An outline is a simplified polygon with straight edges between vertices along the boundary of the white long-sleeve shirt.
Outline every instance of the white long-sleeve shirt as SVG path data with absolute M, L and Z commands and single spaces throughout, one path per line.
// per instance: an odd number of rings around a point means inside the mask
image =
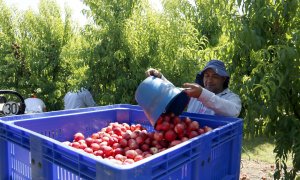
M 65 95 L 64 100 L 64 108 L 65 110 L 70 109 L 83 108 L 88 107 L 92 107 L 96 106 L 96 104 L 93 98 L 91 93 L 86 89 L 84 88 L 80 88 L 82 89 L 77 92 L 69 92 Z
M 26 106 L 25 111 L 26 115 L 28 113 L 41 113 L 45 111 L 46 107 L 45 103 L 40 99 L 38 98 L 28 98 L 24 100 Z
M 207 90 L 207 89 L 203 88 L 202 92 L 199 98 L 191 98 L 189 103 L 188 105 L 187 112 L 214 115 L 219 115 L 237 117 L 239 116 L 241 109 L 241 101 L 238 95 L 237 95 L 231 91 L 227 88 L 222 92 L 218 94 L 214 94 L 214 93 Z
M 228 88 L 218 94 L 216 94 L 204 88 L 203 87 L 200 97 L 196 98 L 191 98 L 190 101 L 188 105 L 187 112 L 194 113 L 213 115 L 220 115 L 225 116 L 238 117 L 240 113 L 242 105 L 241 106 L 241 101 L 238 95 L 229 90 Z M 161 79 L 168 83 L 173 84 L 169 81 L 162 75 Z

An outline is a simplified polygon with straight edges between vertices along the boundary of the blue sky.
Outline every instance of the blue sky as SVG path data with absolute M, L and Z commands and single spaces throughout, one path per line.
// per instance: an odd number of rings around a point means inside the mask
M 77 22 L 81 26 L 87 23 L 87 20 L 85 16 L 81 13 L 82 9 L 87 9 L 88 7 L 83 4 L 82 0 L 56 0 L 56 1 L 62 9 L 63 11 L 65 5 L 69 6 L 72 10 L 73 14 L 73 21 Z M 38 4 L 40 0 L 4 0 L 5 3 L 9 6 L 14 6 L 18 9 L 21 10 L 26 10 L 30 8 L 36 11 L 37 11 L 38 7 Z M 156 9 L 160 10 L 162 8 L 161 5 L 160 0 L 151 0 L 152 4 L 152 6 Z

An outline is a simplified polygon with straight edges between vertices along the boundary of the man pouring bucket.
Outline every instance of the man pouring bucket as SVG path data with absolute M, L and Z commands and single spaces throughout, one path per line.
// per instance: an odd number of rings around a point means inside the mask
M 241 109 L 241 101 L 238 95 L 234 93 L 228 88 L 230 77 L 227 71 L 223 62 L 219 60 L 210 60 L 206 65 L 203 70 L 198 73 L 196 77 L 195 83 L 184 83 L 183 86 L 187 95 L 191 98 L 188 104 L 187 112 L 214 115 L 220 115 L 225 116 L 238 117 L 240 113 Z M 171 83 L 164 77 L 162 73 L 155 69 L 150 68 L 146 72 L 146 76 L 153 76 L 157 77 L 161 79 L 167 83 Z

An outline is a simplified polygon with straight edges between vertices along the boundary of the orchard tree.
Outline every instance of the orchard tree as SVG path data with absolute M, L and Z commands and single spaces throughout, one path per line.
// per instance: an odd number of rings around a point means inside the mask
M 1 75 L 0 78 L 0 89 L 8 89 L 15 90 L 23 88 L 24 81 L 21 80 L 21 77 L 27 74 L 24 60 L 24 56 L 21 49 L 20 40 L 18 36 L 17 22 L 16 21 L 18 14 L 13 11 L 6 6 L 2 0 L 0 0 L 0 6 L 1 10 L 0 15 L 0 65 L 1 63 L 0 70 Z
M 181 86 L 185 82 L 190 82 L 194 80 L 199 65 L 197 61 L 195 61 L 199 45 L 202 41 L 198 39 L 199 34 L 190 21 L 186 17 L 178 15 L 175 6 L 180 5 L 171 4 L 162 12 L 156 11 L 146 6 L 145 5 L 142 12 L 139 11 L 135 12 L 134 16 L 127 22 L 127 38 L 135 61 L 136 68 L 142 70 L 135 73 L 141 73 L 136 77 L 143 79 L 145 78 L 144 72 L 150 67 L 160 69 L 163 74 L 177 86 Z
M 276 145 L 274 151 L 276 154 L 276 172 L 274 178 L 279 179 L 282 168 L 286 179 L 294 179 L 297 171 L 300 171 L 300 110 L 300 96 L 299 92 L 300 88 L 300 72 L 299 35 L 300 11 L 299 2 L 295 0 L 287 1 L 267 1 L 259 0 L 254 2 L 249 0 L 242 5 L 244 14 L 241 18 L 242 27 L 234 30 L 235 35 L 231 37 L 234 46 L 232 63 L 238 68 L 240 73 L 244 74 L 242 83 L 245 87 L 240 92 L 245 100 L 246 112 L 246 118 L 251 117 L 251 120 L 257 120 L 257 124 L 263 123 L 266 128 L 266 132 L 274 136 Z M 287 157 L 290 153 L 292 157 L 293 167 L 289 172 L 286 166 Z
M 27 93 L 30 90 L 41 89 L 40 96 L 45 102 L 49 110 L 62 109 L 62 102 L 63 93 L 65 93 L 65 84 L 70 73 L 74 73 L 69 71 L 71 68 L 66 64 L 71 63 L 64 60 L 61 54 L 63 49 L 68 43 L 73 34 L 71 26 L 70 16 L 71 12 L 66 10 L 64 19 L 62 17 L 62 13 L 59 6 L 57 5 L 55 1 L 47 0 L 41 0 L 39 6 L 39 12 L 35 12 L 31 10 L 26 11 L 23 18 L 20 19 L 20 28 L 19 28 L 22 47 L 21 48 L 25 58 L 26 66 L 29 71 L 27 75 L 24 79 L 25 82 L 23 83 L 27 85 Z
M 207 43 L 202 39 L 199 40 L 199 32 L 187 18 L 178 15 L 173 17 L 177 9 L 167 8 L 162 12 L 156 11 L 149 6 L 149 2 L 129 1 L 100 1 L 86 0 L 85 3 L 91 8 L 91 12 L 87 12 L 93 17 L 96 27 L 88 26 L 85 33 L 88 42 L 95 45 L 93 53 L 89 62 L 89 79 L 93 80 L 92 86 L 95 93 L 101 104 L 118 103 L 128 103 L 135 104 L 134 94 L 137 87 L 141 81 L 145 79 L 145 72 L 149 67 L 158 68 L 177 86 L 181 86 L 183 82 L 194 81 L 195 75 L 198 69 L 198 62 L 194 60 L 201 43 Z M 87 50 L 86 54 L 90 55 Z
M 28 10 L 22 13 L 16 9 L 9 9 L 1 0 L 0 3 L 1 10 L 0 15 L 0 69 L 1 75 L 0 79 L 1 89 L 10 89 L 15 90 L 22 94 L 25 98 L 29 96 L 33 90 L 38 91 L 38 96 L 45 101 L 48 110 L 58 110 L 63 108 L 63 96 L 68 90 L 75 89 L 74 84 L 79 82 L 87 68 L 86 64 L 82 56 L 82 49 L 84 42 L 81 37 L 79 29 L 71 22 L 71 11 L 67 6 L 63 13 L 54 0 L 41 0 L 38 7 L 38 11 Z
M 84 2 L 91 8 L 89 13 L 92 17 L 97 27 L 88 27 L 92 34 L 85 38 L 94 45 L 89 51 L 93 53 L 89 61 L 89 68 L 88 79 L 92 81 L 91 85 L 94 93 L 97 97 L 96 98 L 100 104 L 120 103 L 122 102 L 133 103 L 135 99 L 130 95 L 138 83 L 135 78 L 132 78 L 132 73 L 130 72 L 131 66 L 131 59 L 132 55 L 128 45 L 127 39 L 124 35 L 126 30 L 125 27 L 126 20 L 130 18 L 135 7 L 138 5 L 136 0 L 123 1 L 97 0 L 85 0 Z M 90 34 L 88 31 L 86 34 Z
M 245 130 L 245 136 L 251 135 L 260 135 L 256 133 L 263 133 L 275 139 L 276 166 L 275 179 L 279 179 L 283 170 L 285 179 L 294 179 L 297 171 L 300 171 L 300 118 L 299 114 L 300 86 L 299 35 L 300 9 L 298 0 L 284 1 L 246 0 L 242 1 L 214 2 L 219 6 L 215 11 L 218 15 L 223 31 L 219 45 L 206 49 L 202 52 L 203 58 L 214 56 L 224 60 L 228 66 L 231 73 L 231 88 L 241 96 L 243 104 L 243 111 L 241 116 L 244 120 Z M 289 172 L 286 165 L 288 155 L 292 156 L 293 167 Z

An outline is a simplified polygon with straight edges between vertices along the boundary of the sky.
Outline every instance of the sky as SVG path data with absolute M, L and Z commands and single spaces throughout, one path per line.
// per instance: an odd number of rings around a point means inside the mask
M 82 0 L 56 0 L 57 4 L 62 8 L 62 11 L 64 11 L 64 6 L 66 5 L 71 8 L 73 13 L 72 16 L 73 21 L 77 22 L 81 26 L 87 23 L 87 20 L 85 16 L 81 13 L 82 9 L 87 9 L 88 7 L 83 4 Z M 22 10 L 32 9 L 35 11 L 39 10 L 38 9 L 38 5 L 40 0 L 4 0 L 5 4 L 9 6 L 15 6 L 17 9 Z
M 83 4 L 82 0 L 56 0 L 57 4 L 62 8 L 62 11 L 64 11 L 64 6 L 66 5 L 71 8 L 73 13 L 72 16 L 73 21 L 77 22 L 81 27 L 87 23 L 87 18 L 83 15 L 81 11 L 84 9 L 88 9 L 88 7 Z M 30 8 L 37 12 L 38 8 L 38 5 L 40 0 L 4 0 L 5 4 L 9 6 L 15 6 L 17 9 L 22 10 L 26 10 Z M 151 0 L 152 4 L 152 6 L 156 9 L 160 10 L 162 9 L 161 5 L 160 0 Z

